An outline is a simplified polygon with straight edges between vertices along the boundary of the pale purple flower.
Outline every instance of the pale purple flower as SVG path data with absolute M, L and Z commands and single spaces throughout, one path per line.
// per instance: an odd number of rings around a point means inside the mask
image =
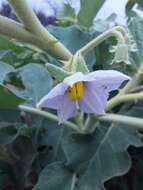
M 43 97 L 37 105 L 40 108 L 49 108 L 56 109 L 58 114 L 59 120 L 60 123 L 64 121 L 77 115 L 79 110 L 80 109 L 86 113 L 92 113 L 96 115 L 101 115 L 105 113 L 104 110 L 107 104 L 107 101 L 109 96 L 109 92 L 115 90 L 119 88 L 123 81 L 131 79 L 127 75 L 123 74 L 120 72 L 112 70 L 106 70 L 108 71 L 99 70 L 101 71 L 96 71 L 85 74 L 78 72 L 64 79 L 64 81 L 55 86 L 47 95 Z

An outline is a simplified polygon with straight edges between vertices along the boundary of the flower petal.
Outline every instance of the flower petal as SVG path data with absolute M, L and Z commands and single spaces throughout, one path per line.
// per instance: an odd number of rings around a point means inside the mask
M 100 71 L 95 71 L 88 74 L 87 73 L 86 79 L 87 77 L 87 81 L 95 81 L 95 85 L 98 86 L 103 86 L 103 88 L 106 88 L 108 92 L 113 91 L 111 90 L 115 90 L 119 88 L 123 81 L 131 79 L 130 77 L 118 71 L 112 70 L 108 70 L 104 71 L 102 70 L 98 70 Z
M 63 123 L 64 121 L 77 115 L 78 113 L 78 111 L 76 109 L 76 102 L 69 99 L 68 94 L 67 96 L 67 92 L 63 97 L 61 102 L 60 103 L 61 105 L 59 110 L 58 108 L 58 111 L 59 123 Z
M 63 99 L 63 95 L 59 95 L 61 96 L 57 96 L 52 98 L 47 98 L 46 96 L 42 98 L 38 104 L 37 105 L 38 108 L 46 108 L 59 109 L 61 106 L 61 100 Z
M 93 88 L 92 89 L 90 85 L 89 84 L 91 83 L 89 83 L 84 86 L 85 90 L 84 89 L 84 94 L 83 98 L 79 101 L 79 105 L 82 110 L 86 113 L 93 113 L 97 115 L 101 115 L 105 113 L 104 110 L 104 109 L 106 106 L 107 102 L 108 94 L 104 94 L 104 92 L 103 92 L 100 94 L 97 90 L 97 93 Z M 104 102 L 102 99 L 104 96 Z M 102 93 L 102 97 L 99 96 L 101 95 Z
M 86 81 L 86 78 L 84 74 L 80 72 L 76 72 L 76 73 L 64 79 L 63 84 L 64 82 L 67 86 L 71 86 L 75 83 L 81 81 Z
M 65 92 L 68 87 L 64 84 L 62 83 L 60 83 L 57 85 L 46 95 L 38 102 L 37 107 L 42 108 L 40 107 L 45 107 L 54 108 L 54 109 L 58 107 L 58 105 L 60 102 L 61 96 L 64 95 Z M 53 107 L 52 105 L 53 103 Z M 57 107 L 56 105 L 57 103 Z

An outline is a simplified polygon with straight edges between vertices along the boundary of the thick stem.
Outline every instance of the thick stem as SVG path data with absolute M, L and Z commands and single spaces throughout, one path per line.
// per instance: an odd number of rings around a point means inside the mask
M 24 25 L 27 31 L 28 31 L 36 37 L 41 43 L 41 47 L 44 46 L 41 49 L 47 50 L 46 51 L 53 56 L 58 59 L 65 60 L 69 60 L 69 59 L 71 56 L 71 54 L 67 48 L 61 43 L 52 35 L 43 27 L 33 11 L 28 4 L 26 0 L 8 0 L 11 4 L 12 6 L 15 10 L 17 15 L 20 19 Z
M 120 92 L 117 96 L 122 95 L 127 93 L 134 88 L 138 86 L 143 79 L 143 65 L 141 65 L 137 73 L 137 75 L 136 73 L 132 80 L 130 80 L 127 84 Z
M 125 28 L 122 26 L 116 26 L 113 28 L 117 31 L 121 32 L 123 35 L 124 36 L 126 37 L 127 36 L 127 32 Z
M 41 43 L 37 37 L 32 34 L 28 31 L 24 29 L 22 25 L 10 19 L 3 16 L 0 16 L 0 34 L 1 34 L 9 38 L 14 38 L 18 40 L 19 41 L 27 43 L 30 43 L 37 46 L 42 49 Z
M 111 29 L 98 36 L 83 47 L 82 48 L 78 50 L 81 54 L 85 54 L 89 51 L 94 48 L 105 40 L 110 37 L 115 37 L 118 41 L 118 43 L 124 44 L 125 42 L 124 38 L 121 32 L 117 31 L 113 28 L 114 29 Z
M 36 46 L 41 49 L 45 51 L 47 51 L 47 46 L 49 46 L 49 44 L 46 44 L 48 43 L 41 40 L 41 39 L 34 35 L 30 32 L 25 29 L 22 25 L 10 19 L 3 16 L 0 16 L 0 34 L 2 34 L 2 35 L 7 37 L 8 38 L 13 38 L 21 42 L 28 43 L 29 43 Z
M 83 130 L 83 134 L 89 133 L 93 132 L 94 128 L 93 127 L 97 121 L 103 121 L 115 123 L 124 124 L 136 127 L 143 128 L 143 119 L 135 117 L 125 116 L 117 114 L 105 114 L 107 115 L 100 116 L 94 117 L 96 116 L 90 116 L 88 122 L 84 131 Z
M 57 116 L 51 113 L 44 111 L 40 110 L 36 108 L 29 107 L 24 105 L 20 105 L 19 108 L 20 110 L 31 113 L 32 114 L 34 114 L 42 116 L 51 120 L 54 121 L 58 122 L 59 120 Z M 62 124 L 73 129 L 79 132 L 80 132 L 80 129 L 77 128 L 79 127 L 75 124 L 69 121 L 66 121 Z
M 125 95 L 121 95 L 115 98 L 116 99 L 113 98 L 109 101 L 107 106 L 106 111 L 108 111 L 112 109 L 114 107 L 120 104 L 121 103 L 129 102 L 132 101 L 136 102 L 140 100 L 143 100 L 143 92 L 140 92 L 138 93 L 129 94 Z
M 107 111 L 108 111 L 113 108 L 117 105 L 123 102 L 132 101 L 138 100 L 142 100 L 142 96 L 143 96 L 141 92 L 140 93 L 128 94 L 126 93 L 128 93 L 133 89 L 138 86 L 141 82 L 142 80 L 143 82 L 143 65 L 140 66 L 142 67 L 140 67 L 138 72 L 134 77 L 133 79 L 129 81 L 123 89 L 121 89 L 119 93 L 114 97 L 110 100 L 109 99 L 108 104 L 106 110 Z
M 38 34 L 45 32 L 43 33 L 47 32 L 50 37 L 51 37 L 51 36 L 41 24 L 40 22 L 31 8 L 28 4 L 27 0 L 8 0 L 9 2 L 15 10 L 16 12 L 16 14 L 27 30 L 28 30 L 32 33 L 38 35 L 40 35 Z
M 105 114 L 107 115 L 97 117 L 96 116 L 95 121 L 96 119 L 100 121 L 107 121 L 115 123 L 124 124 L 130 125 L 131 126 L 143 128 L 143 119 L 135 117 L 125 116 L 117 114 Z
M 95 122 L 96 124 L 95 117 L 95 116 L 91 114 L 89 114 L 87 120 L 86 119 L 84 130 L 83 128 L 84 133 L 92 133 L 94 131 L 95 127 Z

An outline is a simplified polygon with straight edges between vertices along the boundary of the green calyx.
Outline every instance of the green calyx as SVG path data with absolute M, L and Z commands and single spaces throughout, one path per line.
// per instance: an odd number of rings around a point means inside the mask
M 64 80 L 64 78 L 65 78 L 71 75 L 71 73 L 67 71 L 62 68 L 49 63 L 46 64 L 47 69 L 51 75 L 53 77 L 58 81 L 60 82 Z
M 127 44 L 117 44 L 117 45 L 114 50 L 110 51 L 111 52 L 115 52 L 115 55 L 113 60 L 111 64 L 118 63 L 123 62 L 121 63 L 130 64 L 129 57 L 129 49 Z
M 71 57 L 69 61 L 63 62 L 64 63 L 64 67 L 55 66 L 55 65 L 48 63 L 47 62 L 46 66 L 48 70 L 51 75 L 52 76 L 58 81 L 60 82 L 64 80 L 67 77 L 77 72 L 88 73 L 89 71 L 87 67 L 86 63 L 82 55 L 78 52 L 76 54 Z
M 88 73 L 89 71 L 83 56 L 82 57 L 81 53 L 77 52 L 76 54 L 72 56 L 68 62 L 66 62 L 64 67 L 63 67 L 65 70 L 70 72 L 73 73 L 77 72 Z

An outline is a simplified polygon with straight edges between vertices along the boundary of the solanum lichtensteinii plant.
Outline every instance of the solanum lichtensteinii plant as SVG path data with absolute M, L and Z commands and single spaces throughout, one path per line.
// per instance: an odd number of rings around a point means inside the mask
M 142 35 L 143 21 L 141 18 L 131 19 L 128 33 L 123 26 L 116 26 L 105 31 L 108 22 L 112 21 L 113 15 L 100 25 L 102 21 L 98 22 L 97 28 L 100 28 L 101 34 L 91 31 L 93 19 L 105 0 L 88 0 L 80 1 L 81 7 L 78 13 L 68 4 L 64 9 L 63 18 L 66 27 L 56 26 L 48 26 L 48 29 L 43 27 L 29 6 L 26 0 L 8 0 L 11 5 L 14 9 L 19 20 L 23 24 L 20 24 L 0 15 L 0 60 L 0 190 L 72 190 L 123 190 L 121 189 L 132 190 L 143 189 L 143 186 L 140 179 L 143 175 L 143 171 L 141 165 L 143 156 L 142 151 L 143 141 L 142 143 L 143 113 L 142 105 L 143 97 L 143 89 L 142 85 L 143 79 L 142 53 L 143 45 Z M 111 46 L 115 46 L 113 54 L 110 54 L 109 50 Z
M 104 110 L 107 104 L 107 100 L 109 96 L 109 92 L 110 92 L 119 88 L 123 81 L 130 79 L 131 78 L 126 75 L 125 75 L 117 71 L 112 70 L 106 71 L 100 70 L 102 71 L 98 71 L 87 73 L 89 74 L 84 74 L 80 72 L 76 72 L 76 73 L 69 77 L 65 78 L 63 82 L 55 86 L 48 94 L 49 95 L 44 96 L 37 105 L 37 107 L 42 108 L 51 108 L 56 109 L 58 114 L 59 120 L 60 123 L 68 119 L 77 115 L 78 115 L 78 111 L 81 110 L 86 113 L 93 113 L 96 115 L 101 115 L 105 114 Z

